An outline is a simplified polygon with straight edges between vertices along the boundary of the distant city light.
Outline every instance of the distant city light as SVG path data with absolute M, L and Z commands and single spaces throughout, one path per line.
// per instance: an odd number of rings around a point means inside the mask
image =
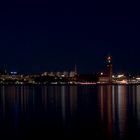
M 138 80 L 140 80 L 140 77 L 135 78 Z
M 122 75 L 118 75 L 117 77 L 120 78 L 124 76 L 124 74 L 120 74 Z
M 18 73 L 16 72 L 11 72 L 12 75 L 16 75 Z

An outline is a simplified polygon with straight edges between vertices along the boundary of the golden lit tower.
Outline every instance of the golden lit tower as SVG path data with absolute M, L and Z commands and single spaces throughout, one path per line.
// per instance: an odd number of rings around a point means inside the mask
M 108 56 L 107 59 L 107 74 L 109 79 L 109 83 L 112 83 L 112 60 L 111 56 Z

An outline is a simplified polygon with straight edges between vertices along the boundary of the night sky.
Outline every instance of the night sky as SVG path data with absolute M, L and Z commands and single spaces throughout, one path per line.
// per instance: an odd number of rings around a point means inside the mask
M 83 73 L 90 73 L 104 70 L 106 56 L 109 54 L 113 57 L 114 72 L 123 72 L 140 73 L 140 62 L 139 64 L 140 56 L 140 17 L 137 10 L 139 8 L 137 4 L 123 2 L 119 3 L 96 2 L 84 2 L 80 1 L 74 2 L 67 2 L 53 1 L 50 3 L 27 3 L 29 4 L 19 3 L 1 6 L 0 15 L 0 70 L 6 69 L 9 71 L 32 72 L 55 71 L 62 71 L 66 70 L 69 71 L 73 69 L 75 64 L 77 65 L 78 72 Z

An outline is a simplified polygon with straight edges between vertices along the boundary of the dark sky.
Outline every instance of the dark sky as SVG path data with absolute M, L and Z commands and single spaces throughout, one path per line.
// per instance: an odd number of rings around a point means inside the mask
M 76 63 L 79 73 L 88 73 L 100 71 L 105 67 L 105 59 L 108 54 L 111 54 L 113 58 L 114 70 L 116 72 L 125 72 L 140 73 L 140 62 L 139 64 L 140 56 L 140 18 L 137 4 L 125 2 L 118 3 L 116 2 L 112 3 L 92 1 L 93 2 L 86 2 L 79 1 L 69 2 L 53 1 L 50 3 L 27 3 L 29 4 L 20 3 L 5 5 L 1 5 L 0 16 L 0 68 L 10 71 L 32 72 L 72 70 Z

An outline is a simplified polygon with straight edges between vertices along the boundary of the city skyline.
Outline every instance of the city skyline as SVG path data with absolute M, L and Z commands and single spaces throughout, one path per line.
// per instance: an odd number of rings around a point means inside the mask
M 140 74 L 140 73 L 130 72 L 124 70 L 122 71 L 118 71 L 114 70 L 114 64 L 112 60 L 112 56 L 111 55 L 107 55 L 102 62 L 99 63 L 99 64 L 101 67 L 101 69 L 97 71 L 92 71 L 82 72 L 77 66 L 77 64 L 73 65 L 73 67 L 65 69 L 54 69 L 56 70 L 50 69 L 52 70 L 48 69 L 46 70 L 45 68 L 43 71 L 43 69 L 40 71 L 20 71 L 16 69 L 8 69 L 5 67 L 0 68 L 0 73 L 3 74 L 15 74 L 13 75 L 20 74 L 35 74 L 50 73 L 63 73 L 67 72 L 69 73 L 73 72 L 79 74 L 96 74 L 103 73 L 103 72 L 107 73 L 108 69 L 107 71 L 108 67 L 107 69 L 108 65 L 112 64 L 111 65 L 111 67 L 112 71 L 111 69 L 112 73 L 111 71 L 110 76 L 111 78 L 111 75 L 117 74 L 121 74 L 132 75 L 130 74 L 137 76 L 135 75 L 139 76 Z M 113 68 L 112 66 L 113 64 Z

